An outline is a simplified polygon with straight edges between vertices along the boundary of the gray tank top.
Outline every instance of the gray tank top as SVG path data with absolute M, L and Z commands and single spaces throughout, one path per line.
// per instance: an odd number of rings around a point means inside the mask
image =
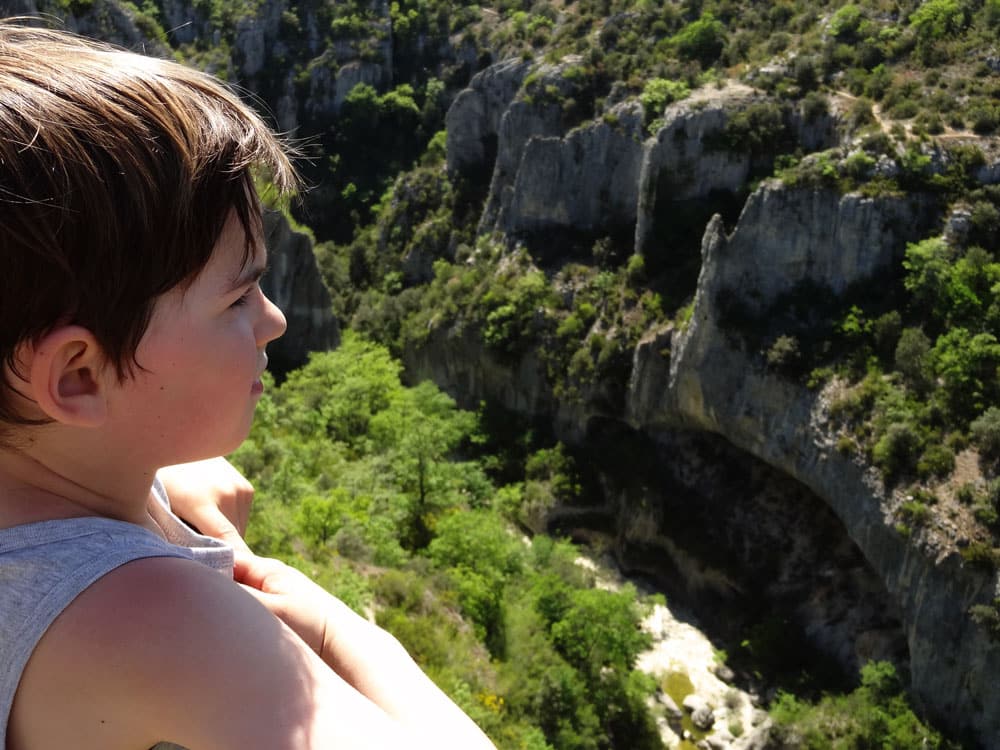
M 102 576 L 128 562 L 149 557 L 178 557 L 201 562 L 232 577 L 233 550 L 223 542 L 195 533 L 170 511 L 165 491 L 157 479 L 153 488 L 158 504 L 150 509 L 166 540 L 148 530 L 133 524 L 104 518 L 92 517 L 38 522 L 0 530 L 0 750 L 6 746 L 6 728 L 14 696 L 23 670 L 36 645 L 49 626 L 74 598 Z M 154 750 L 178 747 L 162 742 Z

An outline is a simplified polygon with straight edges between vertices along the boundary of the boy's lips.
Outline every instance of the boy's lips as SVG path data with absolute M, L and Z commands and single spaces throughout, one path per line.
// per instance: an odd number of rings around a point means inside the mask
M 262 378 L 263 374 L 266 369 L 268 361 L 266 354 L 262 354 L 262 362 L 254 381 L 251 386 L 251 393 L 256 395 L 262 393 L 264 389 L 263 387 Z

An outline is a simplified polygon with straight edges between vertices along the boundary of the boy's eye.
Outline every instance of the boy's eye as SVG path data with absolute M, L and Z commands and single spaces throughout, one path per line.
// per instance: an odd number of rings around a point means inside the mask
M 240 297 L 233 302 L 231 306 L 233 307 L 245 305 L 248 301 L 251 294 L 254 288 L 252 287 L 246 290 Z

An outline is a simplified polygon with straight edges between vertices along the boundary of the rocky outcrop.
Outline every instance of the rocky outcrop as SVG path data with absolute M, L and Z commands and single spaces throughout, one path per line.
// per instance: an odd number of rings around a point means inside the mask
M 827 288 L 838 296 L 855 283 L 872 278 L 901 260 L 906 242 L 921 238 L 937 217 L 933 201 L 925 196 L 875 199 L 828 190 L 787 190 L 777 180 L 766 183 L 747 200 L 734 234 L 726 238 L 719 220 L 710 223 L 705 233 L 703 255 L 713 262 L 703 262 L 699 287 L 707 294 L 738 296 L 741 307 L 757 314 L 765 311 L 780 295 L 791 292 L 796 286 L 807 284 Z M 699 296 L 696 303 L 716 305 Z
M 769 371 L 720 326 L 719 300 L 733 294 L 759 311 L 796 281 L 813 280 L 840 289 L 871 274 L 899 255 L 906 238 L 920 235 L 922 208 L 916 203 L 881 200 L 869 203 L 856 197 L 787 190 L 771 183 L 762 187 L 749 202 L 734 233 L 726 238 L 717 220 L 707 230 L 703 246 L 703 262 L 692 320 L 687 330 L 673 336 L 671 359 L 667 367 L 652 339 L 637 350 L 628 413 L 631 423 L 647 433 L 682 425 L 723 435 L 727 441 L 803 483 L 831 507 L 882 581 L 901 616 L 909 650 L 912 691 L 924 708 L 955 730 L 971 726 L 985 747 L 1000 747 L 1000 694 L 995 687 L 995 676 L 1000 668 L 1000 647 L 967 616 L 970 605 L 992 600 L 997 585 L 994 577 L 964 564 L 960 556 L 928 541 L 907 539 L 896 532 L 882 483 L 862 461 L 834 450 L 835 435 L 828 418 L 828 393 L 808 390 Z
M 446 150 L 447 167 L 449 174 L 462 174 L 486 168 L 491 169 L 496 153 L 496 141 L 501 119 L 520 88 L 531 63 L 517 59 L 509 59 L 493 65 L 473 77 L 468 86 L 457 95 L 447 113 L 445 122 L 447 135 Z
M 467 329 L 436 330 L 430 334 L 431 339 L 419 346 L 408 349 L 404 354 L 409 379 L 413 382 L 431 380 L 447 392 L 467 397 L 476 394 L 489 394 L 506 407 L 520 414 L 547 415 L 555 400 L 547 380 L 545 366 L 536 352 L 528 352 L 519 358 L 503 357 L 485 350 L 479 331 Z
M 601 116 L 567 132 L 558 98 L 574 95 L 573 83 L 562 76 L 572 58 L 558 65 L 542 65 L 531 69 L 525 61 L 508 59 L 476 75 L 469 87 L 458 95 L 447 115 L 449 172 L 456 175 L 492 166 L 491 184 L 479 227 L 480 231 L 499 231 L 512 238 L 552 230 L 620 236 L 624 227 L 637 252 L 658 252 L 649 246 L 657 223 L 671 222 L 671 211 L 685 211 L 684 202 L 742 190 L 756 162 L 752 153 L 720 146 L 720 136 L 735 113 L 768 100 L 763 93 L 742 84 L 700 88 L 689 97 L 668 107 L 654 136 L 646 138 L 641 105 L 633 98 L 608 95 L 613 102 Z M 837 138 L 833 118 L 826 116 L 806 122 L 801 113 L 788 111 L 788 129 L 810 147 L 832 145 Z
M 267 347 L 273 372 L 284 373 L 305 363 L 309 352 L 329 350 L 338 346 L 340 338 L 339 325 L 332 312 L 330 294 L 321 278 L 313 251 L 313 242 L 309 234 L 293 229 L 281 212 L 270 211 L 265 214 L 265 234 L 269 251 L 268 263 L 269 270 L 260 283 L 264 292 L 285 314 L 288 326 L 286 333 Z
M 790 478 L 833 513 L 824 535 L 839 524 L 860 553 L 832 591 L 855 585 L 852 603 L 832 603 L 826 590 L 811 589 L 805 572 L 840 563 L 809 550 L 786 553 L 773 583 L 795 598 L 809 637 L 846 665 L 900 653 L 917 703 L 940 723 L 958 732 L 971 731 L 983 747 L 1000 747 L 1000 693 L 995 686 L 1000 663 L 1000 646 L 967 615 L 972 605 L 991 602 L 998 591 L 997 578 L 965 563 L 955 549 L 930 532 L 902 537 L 880 477 L 859 458 L 836 450 L 837 432 L 829 417 L 829 390 L 809 390 L 767 369 L 761 358 L 720 322 L 725 302 L 735 298 L 749 311 L 765 319 L 772 303 L 801 284 L 813 284 L 837 293 L 897 266 L 906 243 L 925 236 L 942 218 L 933 200 L 922 196 L 871 198 L 766 182 L 750 197 L 735 229 L 727 236 L 718 217 L 707 227 L 702 247 L 703 259 L 692 318 L 685 330 L 669 325 L 648 334 L 636 348 L 624 415 L 595 414 L 584 405 L 566 406 L 554 398 L 536 354 L 505 362 L 486 354 L 476 331 L 436 331 L 425 344 L 405 358 L 416 378 L 430 377 L 467 403 L 489 397 L 523 414 L 549 417 L 565 437 L 593 436 L 596 422 L 627 421 L 637 434 L 662 446 L 684 444 L 685 435 L 716 434 L 740 451 Z M 669 536 L 686 504 L 646 491 L 640 497 L 607 489 L 606 508 L 569 510 L 554 517 L 561 530 L 571 532 L 577 516 L 598 513 L 613 530 L 615 549 L 628 568 L 649 573 L 660 565 L 677 579 L 721 597 L 741 596 L 745 582 L 692 557 Z M 782 544 L 778 526 L 759 519 L 782 513 L 778 496 L 788 498 L 788 489 L 759 493 L 753 503 L 725 510 L 725 499 L 715 502 L 713 513 L 737 518 L 713 521 L 718 533 L 726 536 L 742 523 L 746 529 L 733 554 L 752 554 L 753 549 L 777 550 Z M 684 465 L 678 449 L 652 460 L 625 450 L 620 458 L 631 466 L 630 477 L 649 489 L 655 482 L 647 473 L 636 479 L 637 465 L 652 466 L 667 488 L 692 487 L 729 468 Z M 788 544 L 807 535 L 821 514 L 812 510 L 785 529 Z M 708 493 L 737 500 L 739 490 L 727 495 L 707 486 Z M 606 452 L 621 450 L 622 441 L 612 437 Z
M 510 195 L 497 218 L 496 226 L 508 234 L 515 235 L 557 228 L 593 232 L 611 225 L 634 225 L 643 152 L 640 140 L 641 115 L 636 116 L 634 103 L 623 107 L 608 120 L 597 120 L 572 131 L 565 137 L 529 137 L 524 146 Z
M 638 194 L 635 246 L 639 252 L 647 252 L 654 221 L 664 218 L 657 215 L 657 208 L 667 201 L 680 201 L 704 197 L 713 191 L 736 192 L 743 186 L 750 172 L 751 158 L 749 153 L 707 147 L 706 141 L 723 130 L 732 112 L 762 98 L 758 92 L 746 86 L 733 84 L 722 90 L 710 89 L 699 90 L 691 97 L 670 105 L 664 113 L 662 126 L 645 145 Z

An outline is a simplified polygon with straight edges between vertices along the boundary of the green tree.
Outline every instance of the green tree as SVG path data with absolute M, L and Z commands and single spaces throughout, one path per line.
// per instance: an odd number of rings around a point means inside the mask
M 406 498 L 405 522 L 402 529 L 404 545 L 414 549 L 422 548 L 430 541 L 434 515 L 457 501 L 449 491 L 454 489 L 456 465 L 450 458 L 460 442 L 476 428 L 476 418 L 474 414 L 456 409 L 455 401 L 426 380 L 412 388 L 394 390 L 387 407 L 372 417 L 370 431 L 373 447 L 386 457 L 384 470 Z
M 671 40 L 679 56 L 696 61 L 707 67 L 717 60 L 725 46 L 726 40 L 725 25 L 710 12 L 704 12 L 700 18 L 688 24 L 677 33 Z
M 919 393 L 925 392 L 930 386 L 931 370 L 930 357 L 931 343 L 928 337 L 919 328 L 909 327 L 902 331 L 894 353 L 895 366 L 903 375 L 908 385 Z
M 998 399 L 998 368 L 1000 364 L 1000 344 L 992 333 L 974 334 L 964 328 L 954 328 L 938 338 L 930 355 L 935 373 L 942 383 L 946 400 L 954 416 L 960 419 L 970 419 Z
M 947 35 L 954 34 L 962 30 L 966 24 L 966 19 L 964 11 L 958 0 L 925 0 L 913 13 L 910 17 L 910 26 L 915 29 L 921 39 L 934 40 L 942 38 Z

